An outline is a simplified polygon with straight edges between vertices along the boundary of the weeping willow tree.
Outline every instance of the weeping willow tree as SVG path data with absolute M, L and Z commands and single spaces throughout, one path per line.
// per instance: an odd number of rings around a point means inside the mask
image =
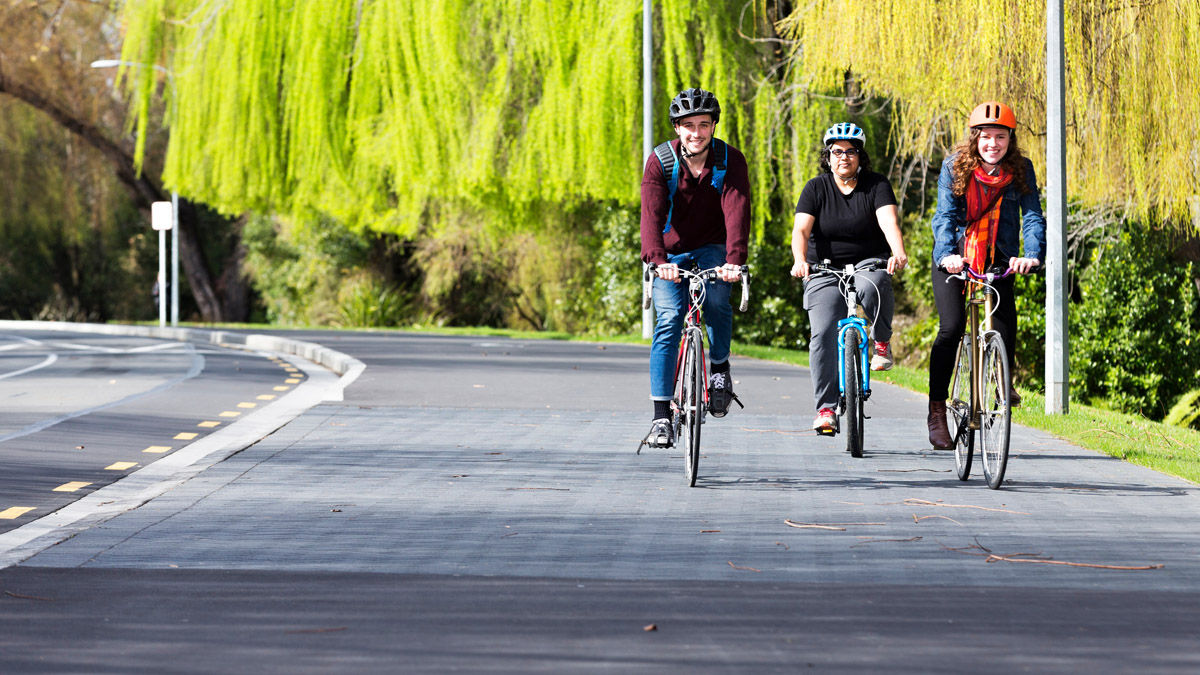
M 818 0 L 798 5 L 779 27 L 792 41 L 793 81 L 816 91 L 841 85 L 850 70 L 864 93 L 885 98 L 894 103 L 892 149 L 899 155 L 930 155 L 961 137 L 970 107 L 981 100 L 1000 99 L 1009 103 L 1018 115 L 1023 146 L 1044 177 L 1045 103 L 1045 3 L 1005 0 L 982 5 L 975 0 L 878 0 L 867 4 Z M 1092 204 L 1126 201 L 1136 215 L 1164 222 L 1185 223 L 1192 220 L 1191 204 L 1200 196 L 1200 116 L 1200 62 L 1194 54 L 1200 39 L 1200 5 L 1191 0 L 1065 0 L 1068 189 L 1074 198 Z
M 641 171 L 641 3 L 633 0 L 612 3 L 509 0 L 260 0 L 240 4 L 221 0 L 146 0 L 123 5 L 124 61 L 145 65 L 122 72 L 137 131 L 144 132 L 155 96 L 168 96 L 166 124 L 171 128 L 163 182 L 182 193 L 233 214 L 250 211 L 282 214 L 295 222 L 386 233 L 423 242 L 458 241 L 464 228 L 476 233 L 479 244 L 497 250 L 527 234 L 549 253 L 568 244 L 595 205 L 633 206 L 638 202 Z M 716 91 L 724 103 L 720 134 L 748 152 L 756 192 L 768 193 L 779 180 L 768 162 L 787 141 L 754 130 L 775 127 L 779 112 L 778 44 L 761 41 L 783 14 L 777 2 L 725 0 L 701 6 L 682 0 L 661 0 L 657 6 L 659 135 L 667 138 L 666 103 L 682 87 L 702 86 Z M 755 211 L 756 232 L 760 239 L 771 217 L 770 208 Z M 446 256 L 418 247 L 418 258 L 434 263 Z M 428 277 L 445 290 L 454 286 L 435 274 Z

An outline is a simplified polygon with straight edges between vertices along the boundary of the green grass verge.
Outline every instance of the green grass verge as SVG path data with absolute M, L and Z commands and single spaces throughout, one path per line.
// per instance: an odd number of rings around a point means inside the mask
M 1045 431 L 1076 445 L 1194 482 L 1200 482 L 1200 431 L 1163 424 L 1138 416 L 1072 402 L 1068 415 L 1049 415 L 1044 412 L 1045 400 L 1042 394 L 1018 387 L 1022 397 L 1022 406 L 1013 411 L 1013 422 Z M 928 374 L 926 370 L 897 366 L 890 371 L 872 374 L 872 378 L 922 393 L 927 392 Z M 739 355 L 802 366 L 808 366 L 808 354 L 786 349 L 741 345 L 737 345 L 734 350 Z
M 1021 408 L 1014 410 L 1013 422 L 1045 431 L 1076 445 L 1191 481 L 1200 483 L 1200 431 L 1167 425 L 1141 417 L 1072 402 L 1068 415 L 1049 415 L 1044 412 L 1044 396 L 1019 387 L 1023 400 Z M 631 344 L 649 344 L 638 335 L 572 335 L 560 332 L 544 332 L 483 328 L 455 328 L 435 326 L 369 329 L 367 330 L 506 337 L 518 339 L 556 339 Z M 808 367 L 808 353 L 790 349 L 751 345 L 735 344 L 734 352 L 741 356 L 805 367 Z M 887 372 L 873 374 L 873 378 L 923 394 L 927 389 L 927 370 L 898 366 Z M 280 330 L 288 327 L 239 324 L 205 325 L 188 323 L 189 327 Z M 327 327 L 311 327 L 317 330 L 332 330 Z

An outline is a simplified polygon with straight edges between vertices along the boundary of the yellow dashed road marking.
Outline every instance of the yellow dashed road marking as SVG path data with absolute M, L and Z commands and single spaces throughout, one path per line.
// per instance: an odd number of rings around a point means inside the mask
M 191 440 L 196 438 L 200 434 L 193 432 L 181 432 L 172 437 L 176 440 Z
M 292 387 L 284 386 L 276 386 L 272 388 L 275 391 L 287 391 Z
M 218 426 L 222 423 L 218 421 L 203 421 L 198 424 L 198 427 L 205 428 L 213 428 Z
M 286 385 L 287 384 L 298 384 L 300 381 L 300 379 L 294 378 L 290 378 L 285 380 Z
M 89 482 L 85 482 L 75 481 L 73 482 L 69 482 L 52 489 L 56 492 L 73 492 L 92 484 Z
M 242 412 L 230 411 L 225 411 L 220 413 L 219 417 L 227 417 L 231 418 L 240 416 Z
M 245 409 L 249 409 L 257 407 L 257 404 L 252 402 L 241 402 L 237 404 L 237 407 Z
M 267 400 L 267 401 L 275 399 L 277 395 L 263 394 L 256 397 L 259 400 Z
M 168 452 L 173 448 L 170 446 L 159 446 L 150 446 L 144 449 L 142 452 L 147 453 L 152 453 L 159 454 Z
M 117 462 L 105 467 L 105 470 L 122 471 L 127 470 L 136 466 L 137 466 L 137 462 Z
M 11 507 L 0 512 L 0 519 L 15 519 L 35 509 L 35 507 Z

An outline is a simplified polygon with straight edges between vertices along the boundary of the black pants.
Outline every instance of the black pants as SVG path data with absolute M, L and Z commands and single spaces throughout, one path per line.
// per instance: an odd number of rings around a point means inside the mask
M 949 395 L 949 387 L 960 343 L 966 327 L 967 316 L 963 281 L 949 278 L 948 274 L 935 267 L 932 273 L 935 300 L 939 318 L 939 329 L 931 350 L 929 380 L 929 397 L 931 401 L 945 401 Z M 1011 369 L 1015 367 L 1014 355 L 1017 320 L 1014 291 L 1014 276 L 992 283 L 1000 296 L 993 315 L 993 328 L 997 330 L 1004 342 Z M 984 320 L 981 312 L 981 325 Z

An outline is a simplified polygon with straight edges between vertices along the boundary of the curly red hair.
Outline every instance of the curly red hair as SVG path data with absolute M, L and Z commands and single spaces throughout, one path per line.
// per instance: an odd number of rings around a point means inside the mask
M 960 198 L 965 194 L 968 182 L 975 169 L 980 166 L 982 159 L 978 151 L 980 127 L 970 128 L 969 134 L 952 151 L 956 156 L 951 166 L 953 180 L 951 193 Z M 1008 151 L 999 165 L 1014 176 L 1014 186 L 1023 193 L 1029 192 L 1025 174 L 1025 161 L 1018 144 L 1016 131 L 1011 131 Z

